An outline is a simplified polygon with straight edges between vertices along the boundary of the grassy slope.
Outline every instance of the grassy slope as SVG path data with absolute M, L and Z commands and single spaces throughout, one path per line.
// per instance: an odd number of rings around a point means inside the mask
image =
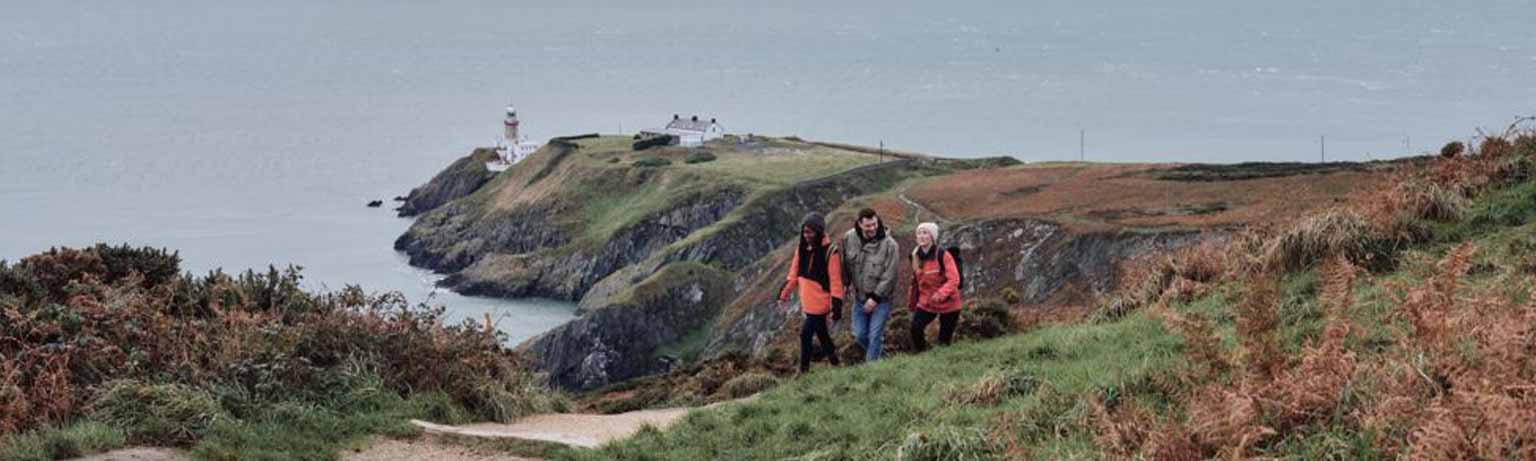
M 1045 436 L 1063 429 L 1065 437 L 1050 437 L 1041 445 L 1047 452 L 1064 455 L 1092 451 L 1091 434 L 1067 423 L 1085 409 L 1080 402 L 1059 397 L 1091 393 L 1117 393 L 1146 381 L 1158 372 L 1175 367 L 1179 360 L 1177 337 L 1164 332 L 1160 324 L 1140 314 L 1112 324 L 1063 326 L 991 341 L 962 344 L 921 355 L 901 356 L 867 366 L 818 370 L 787 385 L 769 391 L 753 402 L 695 413 L 667 432 L 646 432 L 633 439 L 592 452 L 573 452 L 570 457 L 580 459 L 778 459 L 801 456 L 823 459 L 865 459 L 888 457 L 909 434 L 947 434 L 955 430 L 991 433 L 1000 414 L 1026 415 L 1045 425 L 1037 435 Z M 963 395 L 989 372 L 1033 377 L 1044 383 L 1036 390 L 1005 397 L 995 405 L 957 405 L 949 402 L 950 395 Z M 1065 422 L 1057 429 L 1049 420 Z
M 1145 311 L 1106 323 L 1053 326 L 1006 338 L 955 346 L 918 356 L 898 356 L 873 365 L 820 370 L 769 391 L 756 402 L 698 412 L 667 432 L 652 431 L 596 451 L 565 453 L 570 459 L 887 459 L 902 452 L 918 460 L 929 454 L 945 459 L 968 454 L 982 457 L 1103 458 L 1089 425 L 1089 402 L 1134 399 L 1165 415 L 1180 415 L 1182 406 L 1169 396 L 1174 377 L 1188 365 L 1183 338 Z M 1358 329 L 1345 344 L 1365 362 L 1381 361 L 1413 328 L 1394 313 L 1404 288 L 1422 285 L 1450 249 L 1465 242 L 1478 246 L 1464 290 L 1526 303 L 1530 277 L 1536 266 L 1536 182 L 1525 182 L 1486 195 L 1473 202 L 1463 220 L 1436 226 L 1436 240 L 1406 250 L 1395 271 L 1364 276 L 1353 291 L 1354 307 L 1347 313 Z M 1321 282 L 1315 269 L 1288 274 L 1281 281 L 1278 334 L 1282 350 L 1292 355 L 1320 336 L 1326 322 L 1318 299 Z M 1376 452 L 1358 427 L 1335 422 L 1282 435 L 1263 450 L 1279 457 L 1388 458 L 1394 454 Z M 1226 350 L 1239 349 L 1233 309 L 1245 287 L 1239 282 L 1225 282 L 1191 301 L 1171 306 L 1179 314 L 1212 319 Z M 1007 376 L 1030 376 L 1044 383 L 1038 390 L 1004 395 L 996 405 L 966 402 L 961 398 L 988 374 Z

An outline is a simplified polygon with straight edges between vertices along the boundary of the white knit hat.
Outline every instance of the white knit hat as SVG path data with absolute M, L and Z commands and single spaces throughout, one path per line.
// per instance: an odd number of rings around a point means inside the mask
M 925 222 L 917 225 L 916 232 L 919 233 L 926 231 L 932 235 L 934 244 L 937 245 L 939 238 L 939 229 L 937 224 L 932 222 Z

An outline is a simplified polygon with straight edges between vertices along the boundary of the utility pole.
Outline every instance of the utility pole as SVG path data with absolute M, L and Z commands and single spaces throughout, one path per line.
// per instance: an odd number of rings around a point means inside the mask
M 1320 138 L 1320 163 L 1326 163 L 1326 136 L 1322 135 Z
M 882 139 L 880 140 L 879 141 L 879 162 L 883 164 L 884 150 L 883 143 L 883 139 Z
M 1079 161 L 1085 161 L 1085 129 L 1080 129 L 1080 150 Z
M 1411 137 L 1405 134 L 1404 139 L 1404 154 L 1408 154 L 1412 152 L 1411 145 Z

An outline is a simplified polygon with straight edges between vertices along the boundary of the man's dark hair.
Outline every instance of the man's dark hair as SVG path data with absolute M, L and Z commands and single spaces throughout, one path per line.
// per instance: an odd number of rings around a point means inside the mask
M 858 218 L 860 221 L 868 219 L 877 219 L 878 216 L 875 210 L 871 208 L 863 208 L 858 214 Z

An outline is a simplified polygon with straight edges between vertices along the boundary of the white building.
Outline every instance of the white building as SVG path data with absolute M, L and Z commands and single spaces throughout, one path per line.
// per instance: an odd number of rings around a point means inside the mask
M 687 147 L 698 146 L 707 141 L 720 138 L 723 134 L 723 127 L 713 119 L 706 121 L 701 120 L 695 115 L 685 120 L 674 113 L 673 120 L 660 132 L 678 137 L 679 145 Z
M 502 158 L 503 162 L 507 165 L 515 164 L 538 150 L 542 145 L 528 141 L 520 135 L 520 123 L 515 108 L 509 104 L 506 109 L 503 138 L 497 143 L 497 149 Z

